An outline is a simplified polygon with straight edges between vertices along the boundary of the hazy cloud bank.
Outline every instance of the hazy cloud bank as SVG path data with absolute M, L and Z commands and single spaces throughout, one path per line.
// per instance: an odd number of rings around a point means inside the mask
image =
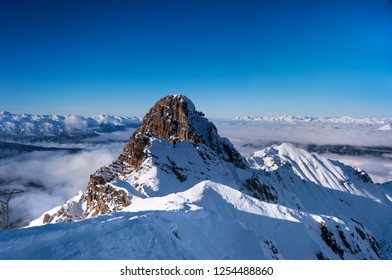
M 362 146 L 392 146 L 392 130 L 379 130 L 380 124 L 353 123 L 311 122 L 295 122 L 273 121 L 253 121 L 231 120 L 215 120 L 214 122 L 218 129 L 220 135 L 227 137 L 235 142 L 243 144 L 250 143 L 257 144 L 261 144 L 275 141 L 325 145 L 326 144 L 344 144 Z
M 85 190 L 89 179 L 89 175 L 96 171 L 100 167 L 106 165 L 112 162 L 119 153 L 123 145 L 116 144 L 102 146 L 92 149 L 87 149 L 81 152 L 74 154 L 63 151 L 38 151 L 18 154 L 12 157 L 0 160 L 0 188 L 18 188 L 23 189 L 25 193 L 15 196 L 10 203 L 11 210 L 11 221 L 19 219 L 22 224 L 40 216 L 44 212 L 56 206 L 60 205 L 73 196 L 80 190 Z
M 387 158 L 374 157 L 368 156 L 369 157 L 361 156 L 345 156 L 333 154 L 324 154 L 325 157 L 332 159 L 338 160 L 348 165 L 355 166 L 359 167 L 367 172 L 375 183 L 383 183 L 387 181 L 392 181 L 392 160 Z

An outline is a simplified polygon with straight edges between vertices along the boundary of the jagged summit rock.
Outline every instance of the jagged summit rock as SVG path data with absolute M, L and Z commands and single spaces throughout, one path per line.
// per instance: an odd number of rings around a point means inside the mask
M 219 137 L 217 130 L 214 124 L 208 121 L 202 112 L 198 112 L 190 99 L 183 95 L 169 95 L 156 102 L 143 119 L 141 126 L 137 129 L 131 137 L 129 142 L 124 148 L 122 153 L 119 157 L 119 160 L 127 163 L 134 168 L 139 168 L 141 163 L 145 158 L 143 151 L 149 144 L 149 138 L 152 136 L 162 139 L 167 139 L 170 143 L 174 144 L 179 141 L 188 141 L 197 144 L 205 144 L 221 156 L 226 161 L 231 162 L 238 167 L 245 168 L 245 163 L 241 156 L 227 139 Z

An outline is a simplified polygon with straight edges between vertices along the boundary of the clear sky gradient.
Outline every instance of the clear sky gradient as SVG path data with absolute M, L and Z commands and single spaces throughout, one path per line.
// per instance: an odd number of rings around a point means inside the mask
M 163 1 L 141 0 L 134 1 L 32 0 L 0 0 L 0 110 L 18 113 L 91 115 L 95 114 L 144 115 L 157 99 L 171 93 L 182 93 L 192 99 L 198 109 L 206 113 L 207 117 L 229 117 L 249 115 L 283 115 L 287 114 L 320 116 L 392 117 L 392 0 L 261 0 L 257 1 L 239 0 L 167 0 Z

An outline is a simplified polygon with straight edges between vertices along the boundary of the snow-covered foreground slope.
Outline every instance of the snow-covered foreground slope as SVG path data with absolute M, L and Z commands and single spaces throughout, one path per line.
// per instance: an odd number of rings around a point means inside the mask
M 73 223 L 60 223 L 2 232 L 0 244 L 1 258 L 12 259 L 305 259 L 326 258 L 335 259 L 339 256 L 349 259 L 379 259 L 383 253 L 371 232 L 352 217 L 338 218 L 334 216 L 308 213 L 273 203 L 267 203 L 251 197 L 227 186 L 208 181 L 204 181 L 183 192 L 160 197 L 146 198 L 134 197 L 131 205 L 122 211 Z

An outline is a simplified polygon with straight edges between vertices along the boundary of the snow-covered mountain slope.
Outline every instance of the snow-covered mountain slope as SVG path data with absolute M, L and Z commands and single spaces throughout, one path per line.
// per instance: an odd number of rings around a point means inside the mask
M 247 158 L 243 158 L 228 140 L 219 136 L 215 126 L 194 109 L 193 103 L 183 95 L 172 95 L 159 100 L 148 113 L 116 161 L 91 175 L 86 190 L 32 222 L 28 228 L 5 231 L 0 236 L 0 258 L 19 259 L 192 259 L 391 259 L 392 229 L 392 189 L 389 182 L 382 185 L 374 184 L 366 172 L 300 149 L 290 144 L 275 145 L 254 153 Z
M 265 172 L 258 177 L 262 184 L 273 185 L 278 193 L 278 203 L 311 213 L 319 213 L 359 221 L 383 240 L 390 240 L 392 231 L 392 220 L 390 216 L 392 208 L 390 197 L 392 189 L 386 184 L 381 185 L 373 183 L 368 175 L 362 170 L 348 166 L 336 161 L 332 161 L 316 154 L 311 154 L 290 144 L 283 144 L 279 146 L 273 146 L 255 153 L 247 159 L 252 167 Z
M 60 223 L 3 232 L 1 238 L 0 257 L 10 259 L 318 259 L 378 259 L 386 256 L 386 246 L 378 241 L 364 225 L 352 218 L 309 213 L 277 204 L 258 200 L 230 187 L 209 181 L 204 181 L 185 191 L 158 197 L 145 198 L 133 196 L 131 205 L 121 211 L 72 223 Z
M 371 178 L 362 170 L 343 165 L 339 162 L 332 161 L 316 154 L 311 154 L 304 150 L 296 148 L 292 144 L 284 143 L 278 146 L 274 145 L 263 150 L 253 153 L 248 160 L 250 164 L 253 168 L 270 171 L 275 170 L 280 166 L 288 166 L 292 172 L 304 181 L 309 181 L 320 186 L 357 195 L 367 196 L 357 188 L 365 183 L 372 183 Z
M 392 130 L 392 124 L 391 126 L 392 121 L 391 123 L 386 124 L 382 126 L 379 128 L 377 129 L 383 131 L 388 131 Z
M 306 150 L 310 152 L 316 152 L 328 158 L 342 161 L 346 164 L 358 166 L 367 171 L 374 181 L 381 183 L 392 180 L 392 165 L 390 159 L 392 155 L 392 130 L 388 130 L 389 124 L 383 125 L 382 123 L 388 122 L 390 118 L 371 121 L 346 122 L 308 121 L 284 121 L 277 117 L 276 120 L 260 120 L 256 121 L 242 120 L 230 120 L 218 119 L 214 121 L 221 134 L 229 138 L 241 154 L 245 155 L 249 155 L 254 152 L 265 148 L 273 144 L 289 143 L 293 143 L 298 147 Z M 297 116 L 292 119 L 302 119 Z
M 125 129 L 130 127 L 133 128 L 139 126 L 141 121 L 139 117 L 122 117 L 106 115 L 101 115 L 90 117 L 85 117 L 73 115 L 64 116 L 54 115 L 41 115 L 19 114 L 13 114 L 9 112 L 0 112 L 0 140 L 34 141 L 68 139 L 77 139 L 89 137 L 97 135 L 96 133 L 103 132 L 111 132 Z

